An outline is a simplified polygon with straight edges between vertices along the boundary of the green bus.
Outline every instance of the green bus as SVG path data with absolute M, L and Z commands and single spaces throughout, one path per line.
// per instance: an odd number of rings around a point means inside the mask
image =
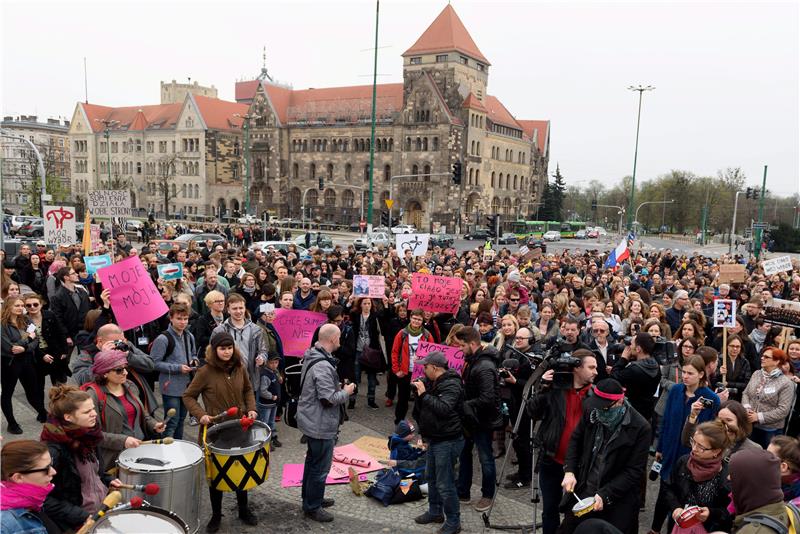
M 531 221 L 519 220 L 512 223 L 512 231 L 520 242 L 524 242 L 529 238 L 534 237 L 541 238 L 546 231 L 548 223 L 545 221 Z
M 562 238 L 568 238 L 575 239 L 577 231 L 586 229 L 586 222 L 578 222 L 572 221 L 570 222 L 564 222 L 560 224 L 559 230 Z M 554 230 L 557 228 L 549 228 Z

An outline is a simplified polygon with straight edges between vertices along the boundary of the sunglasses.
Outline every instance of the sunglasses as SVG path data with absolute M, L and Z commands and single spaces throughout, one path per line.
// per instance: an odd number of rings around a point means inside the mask
M 18 472 L 21 474 L 26 474 L 39 473 L 39 472 L 47 474 L 52 468 L 53 470 L 53 464 L 51 463 L 46 466 L 46 467 L 21 471 Z
M 37 308 L 41 305 L 38 303 L 28 303 L 30 304 L 25 304 L 25 307 L 28 308 Z
M 111 370 L 116 374 L 121 375 L 128 372 L 128 368 L 126 367 L 120 367 L 122 368 L 118 368 Z

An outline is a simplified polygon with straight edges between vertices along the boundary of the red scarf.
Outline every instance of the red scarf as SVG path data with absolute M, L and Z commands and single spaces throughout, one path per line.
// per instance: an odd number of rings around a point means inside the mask
M 720 472 L 722 464 L 722 456 L 714 459 L 697 459 L 693 453 L 691 452 L 687 463 L 687 467 L 691 474 L 693 480 L 698 483 L 710 480 Z
M 99 423 L 99 419 L 94 428 L 84 428 L 68 422 L 49 416 L 47 421 L 44 425 L 39 439 L 44 442 L 59 443 L 67 444 L 75 456 L 85 463 L 97 460 L 96 449 L 98 445 L 103 438 L 102 430 Z

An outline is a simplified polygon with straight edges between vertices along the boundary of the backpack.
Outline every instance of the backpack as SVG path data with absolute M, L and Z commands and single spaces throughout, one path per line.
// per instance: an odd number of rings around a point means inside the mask
M 765 514 L 755 514 L 743 519 L 743 524 L 755 524 L 765 526 L 773 530 L 778 534 L 800 534 L 798 530 L 800 526 L 800 509 L 795 505 L 791 503 L 785 503 L 786 511 L 790 521 L 790 527 L 786 526 L 773 517 Z
M 163 335 L 167 338 L 167 346 L 165 354 L 165 357 L 169 355 L 174 351 L 175 347 L 175 341 L 173 336 L 169 335 L 168 331 L 164 330 L 157 335 L 149 345 L 147 351 L 149 355 L 152 351 L 152 348 L 155 341 L 159 337 Z
M 89 382 L 80 386 L 81 391 L 86 391 L 91 388 L 95 393 L 101 406 L 100 412 L 101 428 L 105 428 L 106 421 L 105 419 L 105 415 L 107 403 L 107 395 L 99 385 L 94 382 Z M 142 404 L 142 410 L 140 414 L 142 427 L 145 430 L 144 419 L 145 408 Z
M 306 376 L 307 377 L 310 370 L 314 365 L 325 360 L 323 359 L 319 359 L 310 363 L 306 369 L 306 373 L 301 380 L 299 389 L 297 393 L 289 398 L 286 404 L 286 416 L 285 420 L 286 424 L 293 428 L 297 428 L 297 412 L 299 401 L 299 397 L 301 396 Z

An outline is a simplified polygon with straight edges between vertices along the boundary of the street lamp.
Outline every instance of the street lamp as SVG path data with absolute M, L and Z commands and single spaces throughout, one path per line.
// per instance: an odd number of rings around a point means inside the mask
M 664 201 L 646 201 L 641 203 L 636 209 L 634 217 L 634 221 L 638 222 L 638 215 L 639 209 L 645 205 L 652 204 L 669 204 L 674 203 L 674 200 L 670 199 L 672 200 Z
M 636 171 L 638 155 L 638 148 L 642 99 L 643 92 L 647 91 L 651 91 L 655 89 L 655 87 L 650 85 L 644 86 L 640 85 L 636 86 L 629 86 L 628 89 L 639 92 L 636 135 L 633 172 L 630 196 L 628 208 L 628 218 L 627 223 L 628 229 L 631 229 L 633 220 L 634 211 L 633 209 L 635 193 Z

